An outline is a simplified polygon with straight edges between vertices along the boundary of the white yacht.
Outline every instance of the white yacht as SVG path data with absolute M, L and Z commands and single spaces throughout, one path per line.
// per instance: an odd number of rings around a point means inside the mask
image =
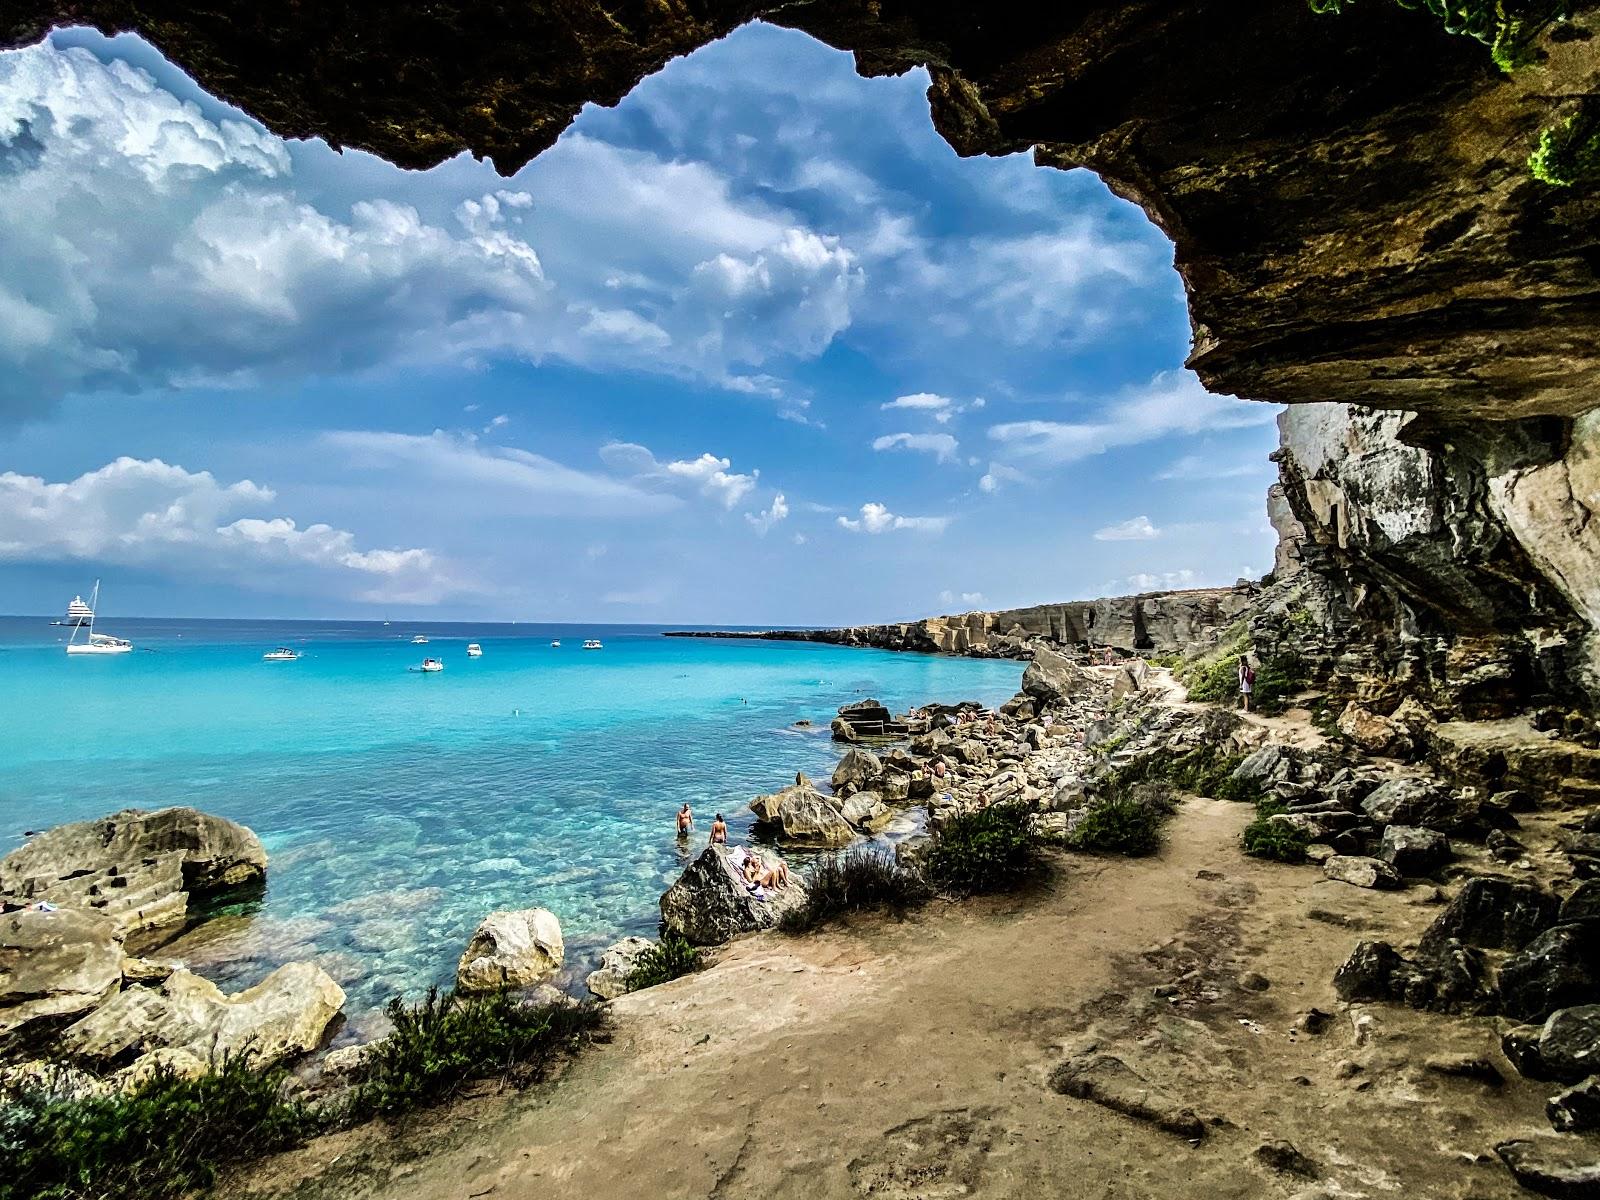
M 551 648 L 560 648 L 561 644 L 560 640 L 552 640 L 550 644 Z
M 68 655 L 117 655 L 131 652 L 134 648 L 132 641 L 94 632 L 94 610 L 98 608 L 99 581 L 97 579 L 88 609 L 89 613 L 86 624 L 74 627 L 72 636 L 66 648 Z M 86 628 L 88 632 L 86 640 L 79 642 L 78 635 Z
M 586 639 L 583 644 L 583 649 L 588 650 L 599 650 L 603 648 L 602 642 L 597 639 Z
M 285 662 L 296 661 L 301 657 L 300 653 L 290 648 L 280 646 L 274 650 L 266 653 L 262 656 L 264 661 L 271 662 Z
M 425 645 L 429 643 L 429 639 L 425 635 L 417 634 L 411 639 L 411 643 L 415 645 Z
M 480 644 L 473 642 L 467 645 L 466 650 L 467 656 L 473 658 L 482 657 L 483 650 Z
M 442 660 L 430 657 L 423 660 L 419 667 L 412 669 L 423 673 L 433 673 L 443 671 L 444 667 Z
M 64 619 L 51 623 L 56 626 L 75 627 L 80 625 L 91 624 L 94 616 L 92 607 L 84 602 L 81 596 L 74 596 L 67 608 Z

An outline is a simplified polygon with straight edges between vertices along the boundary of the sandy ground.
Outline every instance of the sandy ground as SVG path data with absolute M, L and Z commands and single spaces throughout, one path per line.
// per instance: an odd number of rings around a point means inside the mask
M 1526 1197 L 1491 1153 L 1495 1141 L 1549 1130 L 1541 1110 L 1548 1087 L 1521 1081 L 1499 1055 L 1493 1023 L 1379 1007 L 1346 1009 L 1331 990 L 1333 971 L 1363 935 L 1411 940 L 1437 912 L 1425 887 L 1380 894 L 1321 879 L 1319 870 L 1250 861 L 1236 847 L 1248 807 L 1193 798 L 1170 825 L 1165 852 L 1147 861 L 1059 856 L 1050 882 L 1019 898 L 935 905 L 905 921 L 873 917 L 799 940 L 764 934 L 736 942 L 713 969 L 618 1001 L 615 1042 L 586 1052 L 560 1080 L 523 1095 L 476 1098 L 393 1127 L 370 1126 L 281 1157 L 229 1191 L 414 1200 L 652 1197 L 877 1198 L 1016 1197 Z M 1045 1086 L 1051 1066 L 1097 1042 L 1213 1122 L 1199 1145 Z M 1254 1158 L 1256 1147 L 1288 1139 L 1315 1164 L 1318 1180 L 1275 1173 Z M 1489 1057 L 1507 1078 L 1499 1087 L 1429 1069 L 1427 1061 L 1463 1055 Z M 1296 1019 L 1314 1006 L 1334 1015 L 1324 1034 L 1295 1032 Z M 1159 999 L 1150 989 L 1172 983 L 1178 995 Z

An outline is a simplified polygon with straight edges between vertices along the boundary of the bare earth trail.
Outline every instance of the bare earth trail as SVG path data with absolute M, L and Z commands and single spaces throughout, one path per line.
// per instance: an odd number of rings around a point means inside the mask
M 533 1200 L 546 1197 L 884 1197 L 1331 1197 L 1526 1197 L 1490 1152 L 1496 1140 L 1544 1128 L 1544 1088 L 1525 1082 L 1500 1060 L 1491 1023 L 1376 1006 L 1346 1013 L 1330 987 L 1334 971 L 1361 936 L 1412 939 L 1438 910 L 1417 900 L 1431 888 L 1380 894 L 1321 879 L 1318 869 L 1254 862 L 1236 848 L 1249 806 L 1191 798 L 1169 827 L 1165 851 L 1146 861 L 1059 856 L 1051 882 L 1022 897 L 933 906 L 908 920 L 868 919 L 802 939 L 760 934 L 732 945 L 713 969 L 618 1001 L 616 1042 L 585 1053 L 562 1080 L 519 1097 L 481 1097 L 392 1129 L 369 1126 L 271 1162 L 250 1181 L 250 1191 L 393 1200 Z M 1211 1122 L 1200 1146 L 1096 1105 L 1053 1093 L 1045 1081 L 1056 1062 L 1097 1042 Z M 1260 1144 L 1286 1138 L 1315 1164 L 1319 1179 L 1277 1173 L 1253 1157 Z M 1502 1088 L 1426 1068 L 1425 1062 L 1454 1055 L 1490 1058 L 1508 1078 Z M 1294 1030 L 1297 1018 L 1314 1006 L 1334 1016 L 1320 1036 Z M 1155 985 L 1176 985 L 1176 996 L 1154 997 Z M 1353 1017 L 1372 1017 L 1361 1037 Z

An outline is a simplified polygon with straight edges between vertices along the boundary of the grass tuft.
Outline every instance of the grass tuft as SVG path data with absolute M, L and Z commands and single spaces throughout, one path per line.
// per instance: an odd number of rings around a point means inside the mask
M 1017 802 L 1006 802 L 959 814 L 940 825 L 924 858 L 926 874 L 935 887 L 958 894 L 975 894 L 1011 890 L 1041 866 L 1038 843 L 1029 830 L 1030 813 L 1027 805 Z
M 885 909 L 898 913 L 925 903 L 934 891 L 920 871 L 898 861 L 893 852 L 871 847 L 859 847 L 818 859 L 806 872 L 806 902 L 784 912 L 777 927 L 785 933 L 801 934 L 848 912 Z
M 700 970 L 702 965 L 702 952 L 678 934 L 668 933 L 654 946 L 640 955 L 626 979 L 626 989 L 630 992 L 642 990 Z

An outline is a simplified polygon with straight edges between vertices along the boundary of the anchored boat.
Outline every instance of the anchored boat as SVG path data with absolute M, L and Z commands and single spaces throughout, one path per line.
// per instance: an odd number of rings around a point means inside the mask
M 468 657 L 478 658 L 483 656 L 483 650 L 480 644 L 475 642 L 467 644 L 466 653 Z
M 263 655 L 263 661 L 278 662 L 296 661 L 302 656 L 299 652 L 287 647 L 280 647 Z
M 66 650 L 69 655 L 113 655 L 129 653 L 135 648 L 131 641 L 109 635 L 94 632 L 95 611 L 98 607 L 99 580 L 97 580 L 92 595 L 86 624 L 75 626 Z M 86 640 L 80 643 L 77 636 L 86 628 L 88 632 Z

